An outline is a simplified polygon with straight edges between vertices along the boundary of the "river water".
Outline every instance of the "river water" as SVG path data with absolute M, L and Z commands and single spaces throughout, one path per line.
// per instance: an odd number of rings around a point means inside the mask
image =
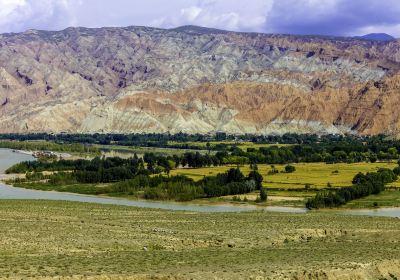
M 252 211 L 256 210 L 256 207 L 241 207 L 226 205 L 211 206 L 209 205 L 202 205 L 184 204 L 168 202 L 155 202 L 139 200 L 117 199 L 104 197 L 83 195 L 67 193 L 46 191 L 39 191 L 13 187 L 2 184 L 0 184 L 0 199 L 9 199 L 32 200 L 47 200 L 70 201 L 105 204 L 129 206 L 148 208 L 172 210 L 180 210 L 200 212 L 233 212 Z
M 134 200 L 111 198 L 58 192 L 31 190 L 21 188 L 17 188 L 0 183 L 0 199 L 36 200 L 45 200 L 68 201 L 117 205 L 169 210 L 203 212 L 232 212 L 263 211 L 306 214 L 308 210 L 304 208 L 286 207 L 274 207 L 276 206 L 265 207 L 234 205 L 230 204 L 222 205 L 205 205 L 184 203 L 164 202 L 157 202 L 141 200 Z M 17 163 L 24 161 L 34 160 L 33 156 L 14 152 L 8 149 L 0 149 L 0 174 L 3 174 L 7 168 Z M 371 210 L 352 210 L 340 211 L 337 213 L 353 215 L 382 216 L 393 217 L 400 217 L 400 208 L 382 208 Z
M 20 162 L 25 161 L 31 161 L 36 159 L 33 156 L 26 154 L 15 152 L 11 150 L 7 149 L 0 149 L 0 174 L 4 174 L 5 170 L 11 166 Z
M 400 218 L 400 208 L 396 207 L 392 208 L 386 208 L 370 209 L 350 210 L 345 210 L 338 213 L 351 215 L 366 216 L 376 216 L 395 217 Z

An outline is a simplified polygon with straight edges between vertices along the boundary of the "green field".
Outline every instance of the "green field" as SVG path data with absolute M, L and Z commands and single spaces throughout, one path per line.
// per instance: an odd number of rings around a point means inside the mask
M 220 214 L 177 212 L 102 205 L 55 201 L 0 201 L 0 274 L 2 278 L 24 279 L 28 278 L 65 279 L 144 279 L 396 279 L 389 276 L 400 277 L 400 220 L 391 218 L 372 218 L 356 216 L 336 215 L 331 213 L 287 214 L 261 212 Z M 318 275 L 330 275 L 330 278 L 319 278 Z
M 258 170 L 264 178 L 264 186 L 268 188 L 285 189 L 293 189 L 304 188 L 305 184 L 309 184 L 311 188 L 326 188 L 329 182 L 333 187 L 342 187 L 351 185 L 353 177 L 359 172 L 373 172 L 380 168 L 390 168 L 392 169 L 398 165 L 393 162 L 378 162 L 376 163 L 354 163 L 350 164 L 342 163 L 333 164 L 319 163 L 304 163 L 292 164 L 296 167 L 296 171 L 292 173 L 279 173 L 272 175 L 268 175 L 268 173 L 271 169 L 271 165 L 258 165 Z M 179 174 L 186 175 L 195 180 L 199 180 L 204 176 L 215 175 L 226 171 L 233 166 L 221 166 L 217 167 L 192 169 L 177 169 L 170 172 L 174 175 Z M 246 174 L 250 173 L 250 167 L 247 165 L 239 168 Z M 280 171 L 284 171 L 285 165 L 275 165 L 275 168 Z M 399 186 L 400 188 L 400 183 L 397 182 L 390 185 Z M 338 170 L 338 174 L 334 172 Z
M 359 199 L 348 202 L 344 207 L 347 208 L 373 208 L 375 204 L 378 207 L 400 207 L 400 189 L 396 190 L 387 190 L 377 195 L 371 195 L 364 198 Z

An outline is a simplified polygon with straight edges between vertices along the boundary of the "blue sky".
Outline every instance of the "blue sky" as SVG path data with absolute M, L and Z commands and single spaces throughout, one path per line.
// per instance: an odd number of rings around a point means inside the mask
M 59 30 L 71 26 L 79 26 L 92 27 L 142 25 L 168 28 L 190 24 L 239 31 L 253 31 L 271 33 L 312 34 L 352 36 L 375 32 L 385 32 L 400 38 L 400 0 L 0 0 L 0 32 L 18 32 L 31 29 Z

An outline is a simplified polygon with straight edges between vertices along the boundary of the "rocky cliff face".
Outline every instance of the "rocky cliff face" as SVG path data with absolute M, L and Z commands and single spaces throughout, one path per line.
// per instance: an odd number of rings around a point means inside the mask
M 261 134 L 293 132 L 304 133 L 317 133 L 400 134 L 398 107 L 400 91 L 400 41 L 380 42 L 361 39 L 237 33 L 190 26 L 168 30 L 140 27 L 91 29 L 81 28 L 70 28 L 60 32 L 30 31 L 18 34 L 4 34 L 0 36 L 0 132 L 168 132 L 208 133 L 218 131 Z

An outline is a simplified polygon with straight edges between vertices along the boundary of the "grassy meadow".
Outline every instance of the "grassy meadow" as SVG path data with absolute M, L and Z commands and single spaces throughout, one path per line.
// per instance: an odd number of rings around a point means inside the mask
M 351 185 L 353 177 L 359 172 L 373 172 L 380 168 L 393 168 L 397 166 L 397 163 L 391 162 L 377 162 L 375 163 L 354 163 L 350 164 L 344 163 L 331 164 L 321 163 L 302 163 L 292 164 L 297 170 L 292 173 L 283 173 L 285 165 L 275 165 L 275 168 L 281 172 L 269 176 L 268 172 L 272 170 L 271 165 L 258 165 L 258 169 L 264 179 L 263 186 L 272 189 L 297 189 L 304 188 L 307 183 L 312 188 L 326 188 L 328 183 L 335 187 L 342 187 Z M 233 166 L 220 166 L 215 167 L 192 169 L 178 169 L 170 171 L 172 175 L 180 174 L 185 175 L 195 180 L 200 180 L 204 176 L 215 175 L 226 171 Z M 246 165 L 239 168 L 247 175 L 250 171 L 250 166 Z M 390 185 L 400 186 L 400 182 L 396 182 Z
M 400 277 L 400 219 L 338 215 L 327 212 L 316 212 L 301 214 L 256 212 L 242 213 L 206 213 L 176 212 L 117 206 L 55 201 L 0 201 L 0 272 L 1 278 L 25 279 L 29 277 L 36 279 L 251 279 L 318 279 L 324 275 L 330 276 L 320 279 L 396 279 L 391 277 Z

